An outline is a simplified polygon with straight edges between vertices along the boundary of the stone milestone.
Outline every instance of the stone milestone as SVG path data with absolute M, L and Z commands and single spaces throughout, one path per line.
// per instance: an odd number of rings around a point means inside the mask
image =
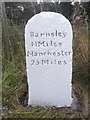
M 27 77 L 28 83 L 28 105 L 32 105 L 49 106 L 54 106 L 58 107 L 71 106 L 72 100 L 72 51 L 72 42 L 73 36 L 72 27 L 69 21 L 62 15 L 58 13 L 50 12 L 42 12 L 38 14 L 37 14 L 30 19 L 27 23 L 25 29 L 25 40 L 26 60 Z

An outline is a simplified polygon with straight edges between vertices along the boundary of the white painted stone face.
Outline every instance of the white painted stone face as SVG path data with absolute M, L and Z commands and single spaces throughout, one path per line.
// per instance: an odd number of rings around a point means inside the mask
M 58 13 L 50 12 L 42 12 L 38 14 L 37 14 L 29 20 L 25 28 L 25 38 L 26 58 L 27 73 L 28 85 L 28 105 L 32 105 L 49 106 L 56 106 L 58 107 L 71 106 L 72 100 L 72 52 L 72 41 L 73 37 L 72 28 L 70 22 L 62 15 Z

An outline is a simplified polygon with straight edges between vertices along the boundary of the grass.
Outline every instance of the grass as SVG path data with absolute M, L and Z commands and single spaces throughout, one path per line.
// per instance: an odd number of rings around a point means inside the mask
M 2 74 L 2 59 L 0 58 L 0 110 L 2 106 L 2 80 L 1 82 Z M 2 51 L 2 39 L 1 41 L 2 35 L 2 26 L 0 21 L 0 55 L 1 57 Z M 0 118 L 1 120 L 1 115 Z
M 84 27 L 83 25 L 83 29 L 82 27 L 80 28 L 76 27 L 78 28 L 74 28 L 74 40 L 73 44 L 74 56 L 73 62 L 74 70 L 74 77 L 73 75 L 74 79 L 75 80 L 76 80 L 80 82 L 80 84 L 85 85 L 87 88 L 88 84 L 88 30 L 85 25 Z
M 80 26 L 80 28 L 78 28 L 78 26 L 73 25 L 74 34 L 73 47 L 74 52 L 73 61 L 73 82 L 74 88 L 80 95 L 83 99 L 85 105 L 82 111 L 74 111 L 70 109 L 66 108 L 61 108 L 43 107 L 38 106 L 34 107 L 25 107 L 20 103 L 19 98 L 27 89 L 27 86 L 24 81 L 23 83 L 24 75 L 26 70 L 25 65 L 25 61 L 24 42 L 24 38 L 22 30 L 18 27 L 20 26 L 13 25 L 15 26 L 10 26 L 10 34 L 15 34 L 18 36 L 12 35 L 10 38 L 11 43 L 13 52 L 8 54 L 11 54 L 11 61 L 8 61 L 5 57 L 5 52 L 3 52 L 3 73 L 2 78 L 3 90 L 2 88 L 3 96 L 3 106 L 7 108 L 7 109 L 4 113 L 4 118 L 46 118 L 84 118 L 88 117 L 88 75 L 87 71 L 88 63 L 88 31 L 86 26 Z M 21 36 L 18 35 L 20 34 Z

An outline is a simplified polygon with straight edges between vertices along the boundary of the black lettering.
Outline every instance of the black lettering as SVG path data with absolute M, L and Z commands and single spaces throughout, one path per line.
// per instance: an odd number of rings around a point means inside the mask
M 60 32 L 58 32 L 58 36 L 61 37 L 62 37 L 62 33 Z
M 31 60 L 31 65 L 34 65 L 35 61 L 33 60 Z
M 50 37 L 50 33 L 48 33 L 49 38 Z
M 57 30 L 56 29 L 55 34 L 56 38 L 58 34 Z
M 49 60 L 42 60 L 42 65 L 48 65 L 49 64 Z
M 53 47 L 57 47 L 57 43 L 52 44 L 55 46 Z
M 44 55 L 45 57 L 46 53 L 45 51 L 43 55 Z
M 61 55 L 58 51 L 57 54 L 57 56 L 60 56 Z
M 37 47 L 37 42 L 31 42 L 31 46 L 33 47 Z
M 44 35 L 44 33 L 41 33 L 41 37 L 45 36 Z
M 65 38 L 67 34 L 68 33 L 63 33 L 62 38 Z
M 56 56 L 56 52 L 53 52 L 53 55 Z
M 51 64 L 53 64 L 53 61 L 51 61 Z
M 54 33 L 51 33 L 51 37 L 54 37 Z
M 65 61 L 63 61 L 64 65 L 66 65 L 68 63 Z
M 50 51 L 49 52 L 48 50 L 47 55 L 51 55 L 50 56 L 52 55 Z
M 46 46 L 49 46 L 49 43 L 46 43 Z
M 37 56 L 37 51 L 36 53 L 35 51 L 33 56 Z
M 34 43 L 32 41 L 31 44 L 32 48 L 34 45 Z
M 72 52 L 70 50 L 69 54 L 70 56 Z
M 30 37 L 34 37 L 34 32 L 30 32 Z
M 56 58 L 54 61 L 56 65 L 57 63 Z
M 53 46 L 53 42 L 51 40 L 50 44 L 51 42 L 51 46 Z
M 65 52 L 66 57 L 68 54 L 68 52 Z
M 64 57 L 64 51 L 61 51 L 61 52 Z
M 39 37 L 38 32 L 37 34 L 36 32 L 35 37 Z
M 59 46 L 63 45 L 61 44 L 63 43 L 58 43 Z
M 46 33 L 46 37 L 50 37 L 50 33 Z
M 33 56 L 33 52 L 27 51 L 27 57 L 32 56 Z
M 39 65 L 39 61 L 37 59 L 36 64 L 37 65 Z
M 45 47 L 45 41 L 41 42 L 38 42 L 38 46 L 39 48 L 42 44 L 43 47 Z
M 63 63 L 60 61 L 58 61 L 58 64 L 61 65 Z
M 44 54 L 41 52 L 40 51 L 39 56 L 42 56 Z

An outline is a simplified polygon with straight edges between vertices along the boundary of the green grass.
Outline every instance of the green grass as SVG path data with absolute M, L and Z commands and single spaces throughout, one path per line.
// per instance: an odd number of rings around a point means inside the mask
M 88 75 L 87 71 L 88 63 L 88 31 L 86 26 L 81 27 L 79 28 L 75 26 L 73 26 L 74 33 L 73 48 L 74 52 L 73 61 L 73 83 L 78 86 L 74 86 L 75 88 L 82 97 L 83 95 L 85 106 L 82 111 L 83 112 L 72 111 L 69 109 L 62 108 L 58 109 L 49 107 L 46 107 L 46 108 L 38 106 L 34 107 L 25 107 L 20 103 L 18 98 L 19 98 L 21 94 L 25 92 L 27 88 L 26 84 L 22 82 L 23 78 L 23 74 L 24 75 L 26 70 L 25 63 L 24 41 L 24 38 L 23 33 L 19 26 L 15 25 L 14 26 L 10 26 L 9 31 L 10 35 L 12 34 L 12 36 L 10 37 L 11 45 L 12 45 L 11 50 L 12 50 L 10 54 L 10 51 L 9 53 L 11 57 L 11 61 L 7 60 L 7 58 L 5 58 L 5 45 L 3 48 L 3 73 L 2 78 L 3 90 L 2 88 L 3 96 L 3 106 L 7 106 L 8 108 L 7 114 L 3 117 L 8 118 L 82 118 L 87 117 L 88 112 L 88 97 L 87 99 L 88 93 Z M 13 35 L 14 34 L 18 35 L 17 36 Z M 19 35 L 20 33 L 20 37 Z
M 85 117 L 80 111 L 79 113 L 74 111 L 75 112 L 71 112 L 67 110 L 66 110 L 63 108 L 58 110 L 53 108 L 47 107 L 48 108 L 44 108 L 42 107 L 38 106 L 36 107 L 32 107 L 26 108 L 20 107 L 22 108 L 17 108 L 20 110 L 15 110 L 9 111 L 7 117 L 10 118 L 81 118 Z
M 81 27 L 79 29 L 77 25 L 77 27 L 75 26 L 73 27 L 74 33 L 73 49 L 74 50 L 73 54 L 74 53 L 73 60 L 73 64 L 74 68 L 73 66 L 74 76 L 73 74 L 74 80 L 76 80 L 80 82 L 80 84 L 87 86 L 86 87 L 88 86 L 88 28 L 84 25 Z

